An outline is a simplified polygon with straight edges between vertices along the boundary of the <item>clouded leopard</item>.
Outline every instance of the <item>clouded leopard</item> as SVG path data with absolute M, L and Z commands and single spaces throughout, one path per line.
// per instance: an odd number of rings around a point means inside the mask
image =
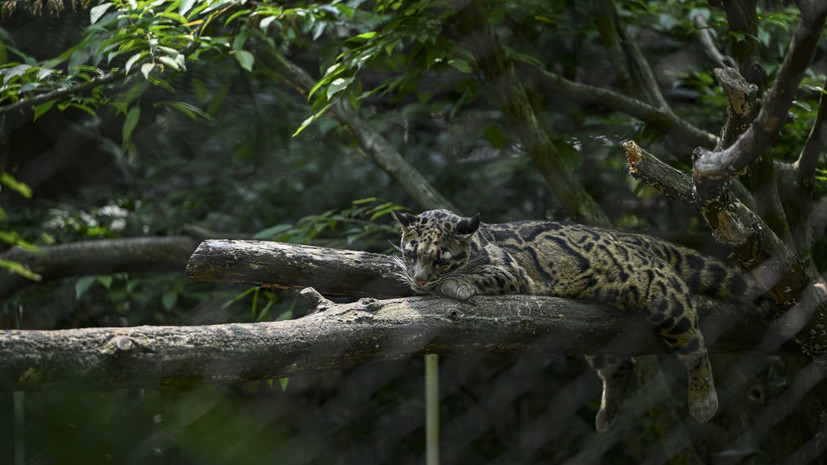
M 647 236 L 581 225 L 544 221 L 529 221 L 499 224 L 481 224 L 479 214 L 472 217 L 461 217 L 447 210 L 432 210 L 416 216 L 398 211 L 392 212 L 402 230 L 400 267 L 405 270 L 400 274 L 415 292 L 435 294 L 466 301 L 475 295 L 525 294 L 598 299 L 618 308 L 639 311 L 658 329 L 663 340 L 687 367 L 689 377 L 688 396 L 689 411 L 696 420 L 704 423 L 716 413 L 718 401 L 706 348 L 698 324 L 698 316 L 690 295 L 694 292 L 722 299 L 736 293 L 746 285 L 737 270 L 720 261 L 690 249 Z M 608 429 L 623 399 L 633 366 L 633 360 L 613 357 L 588 357 L 603 382 L 603 393 L 596 421 L 597 431 Z

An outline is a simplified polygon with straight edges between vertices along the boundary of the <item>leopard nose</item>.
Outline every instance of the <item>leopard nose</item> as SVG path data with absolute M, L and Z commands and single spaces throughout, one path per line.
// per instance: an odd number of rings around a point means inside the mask
M 415 284 L 420 286 L 425 285 L 426 281 L 425 280 L 421 280 L 418 279 L 414 280 Z

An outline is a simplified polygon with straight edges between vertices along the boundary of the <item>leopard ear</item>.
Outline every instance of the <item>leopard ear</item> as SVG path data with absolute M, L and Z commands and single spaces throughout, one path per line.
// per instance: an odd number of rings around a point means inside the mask
M 403 233 L 407 234 L 412 227 L 416 219 L 414 215 L 408 213 L 392 210 L 391 214 L 394 218 L 400 225 L 402 229 Z
M 475 233 L 478 229 L 480 225 L 480 214 L 478 213 L 473 216 L 474 217 L 463 218 L 457 223 L 455 229 L 455 233 L 463 238 L 463 239 L 468 238 Z

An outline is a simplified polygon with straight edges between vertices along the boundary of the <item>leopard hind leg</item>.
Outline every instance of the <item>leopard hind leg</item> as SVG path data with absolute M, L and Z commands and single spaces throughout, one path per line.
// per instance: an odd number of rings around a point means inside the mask
M 598 355 L 596 356 L 586 356 L 587 361 L 595 369 L 603 384 L 600 408 L 595 419 L 595 427 L 598 432 L 605 432 L 610 428 L 613 421 L 625 396 L 626 390 L 634 368 L 634 362 L 632 358 Z
M 702 333 L 699 329 L 698 316 L 685 284 L 677 278 L 672 278 L 664 285 L 659 285 L 654 281 L 652 288 L 657 288 L 659 297 L 650 300 L 647 320 L 657 327 L 662 339 L 687 369 L 688 377 L 688 405 L 690 414 L 699 422 L 706 422 L 714 416 L 718 408 L 718 401 L 712 372 Z

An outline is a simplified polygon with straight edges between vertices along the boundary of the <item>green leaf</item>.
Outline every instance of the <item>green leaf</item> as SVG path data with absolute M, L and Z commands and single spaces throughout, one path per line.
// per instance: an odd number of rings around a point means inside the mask
M 244 50 L 237 50 L 235 54 L 236 59 L 242 68 L 246 70 L 251 72 L 255 59 L 254 55 L 248 51 Z
M 486 127 L 484 131 L 484 135 L 491 145 L 496 148 L 502 150 L 505 145 L 505 139 L 503 134 L 498 125 L 492 124 Z
M 178 291 L 166 291 L 162 296 L 162 304 L 164 308 L 168 311 L 172 309 L 178 298 Z
M 192 8 L 195 3 L 195 0 L 181 0 L 181 2 L 179 6 L 178 13 L 181 16 L 186 16 L 186 15 Z
M 97 277 L 98 282 L 102 285 L 107 289 L 110 289 L 114 279 L 112 275 L 102 275 Z
M 310 125 L 314 121 L 326 113 L 333 104 L 333 102 L 328 102 L 322 109 L 303 121 L 299 128 L 293 133 L 291 137 L 295 137 Z
M 370 39 L 376 36 L 378 32 L 374 31 L 370 31 L 372 32 L 368 32 L 360 34 L 354 37 L 354 39 L 363 39 L 365 40 Z
M 207 120 L 211 120 L 214 118 L 197 106 L 185 102 L 175 101 L 160 101 L 153 104 L 153 107 L 163 106 L 167 106 L 177 110 L 184 114 L 194 121 L 201 117 Z
M 26 278 L 30 280 L 38 282 L 42 280 L 42 277 L 24 265 L 17 262 L 6 260 L 0 258 L 0 268 L 4 268 L 14 274 L 17 274 Z
M 37 119 L 41 116 L 47 112 L 53 107 L 57 100 L 52 100 L 39 105 L 34 106 L 34 111 L 33 122 L 38 120 Z
M 289 379 L 290 378 L 285 377 L 283 378 L 279 378 L 279 383 L 282 390 L 282 391 L 286 391 L 288 385 Z
M 260 231 L 253 236 L 253 239 L 260 240 L 272 239 L 281 235 L 294 227 L 290 224 L 280 224 Z
M 141 72 L 147 80 L 149 79 L 150 75 L 150 74 L 155 67 L 155 63 L 145 63 L 140 67 Z
M 139 52 L 134 55 L 128 59 L 125 65 L 125 73 L 127 73 L 128 74 L 132 66 L 143 56 L 143 52 Z
M 123 145 L 127 145 L 131 139 L 132 134 L 139 120 L 140 116 L 140 107 L 136 105 L 131 108 L 127 114 L 124 122 L 122 131 L 123 133 Z
M 462 59 L 452 59 L 448 61 L 448 64 L 461 72 L 468 74 L 471 74 L 473 71 L 469 63 Z
M 271 23 L 276 19 L 276 16 L 269 16 L 267 17 L 266 17 L 260 21 L 259 26 L 262 30 L 266 31 Z
M 172 58 L 168 56 L 161 56 L 157 58 L 161 62 L 171 67 L 176 70 L 180 71 L 182 69 L 181 68 L 177 62 Z
M 350 77 L 348 78 L 337 78 L 333 80 L 330 84 L 327 89 L 327 98 L 330 99 L 338 93 L 344 90 L 354 81 L 354 77 Z
M 76 281 L 75 286 L 76 299 L 80 299 L 97 280 L 97 276 L 85 276 L 80 278 Z
M 31 198 L 33 193 L 32 189 L 29 186 L 22 182 L 17 181 L 11 174 L 7 173 L 0 173 L 0 184 L 1 184 L 27 198 Z
M 106 12 L 112 5 L 111 3 L 103 3 L 90 9 L 90 24 L 95 24 Z

